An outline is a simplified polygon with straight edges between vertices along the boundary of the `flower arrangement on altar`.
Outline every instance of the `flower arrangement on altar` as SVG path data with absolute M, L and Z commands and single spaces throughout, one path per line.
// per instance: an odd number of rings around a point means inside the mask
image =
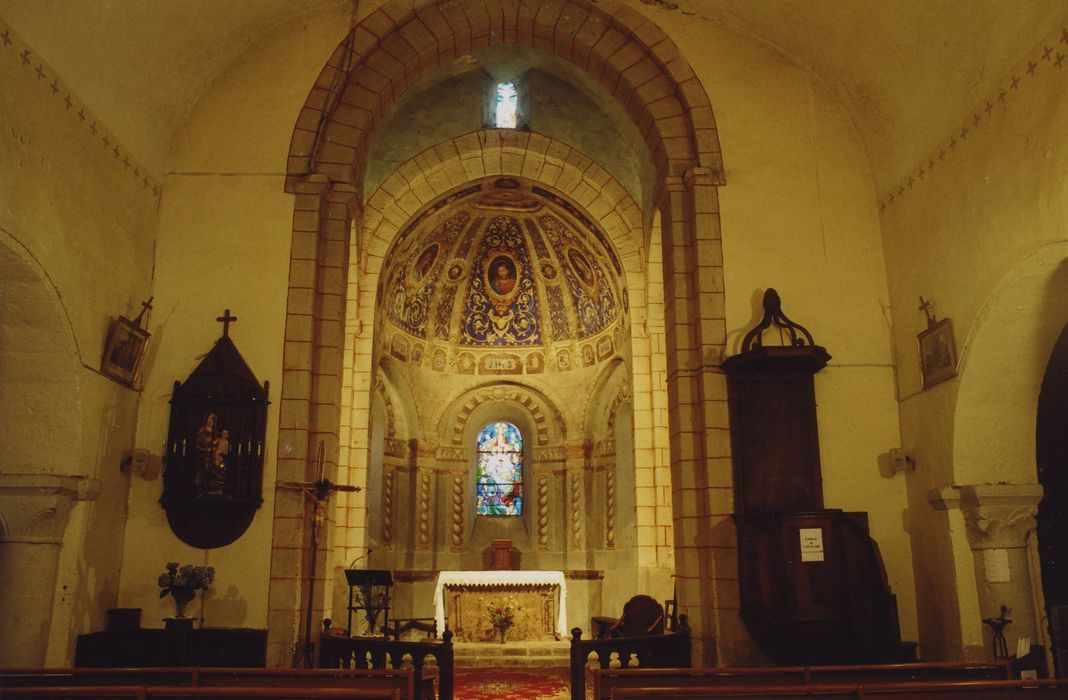
M 159 598 L 163 598 L 170 594 L 175 599 L 176 618 L 184 618 L 186 605 L 194 598 L 198 590 L 207 591 L 214 578 L 214 568 L 210 566 L 204 567 L 187 564 L 179 566 L 178 562 L 168 562 L 165 566 L 165 571 L 158 577 L 158 583 L 161 588 Z
M 518 614 L 523 611 L 516 598 L 511 598 L 504 602 L 492 602 L 487 605 L 487 611 L 490 624 L 498 630 L 502 644 L 504 641 L 507 630 L 515 624 L 515 620 Z

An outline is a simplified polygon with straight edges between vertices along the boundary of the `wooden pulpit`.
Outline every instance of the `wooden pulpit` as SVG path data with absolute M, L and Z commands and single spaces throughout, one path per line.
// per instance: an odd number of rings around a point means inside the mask
M 888 586 L 877 544 L 867 533 L 867 515 L 824 508 L 813 376 L 831 360 L 825 348 L 815 345 L 809 332 L 783 315 L 778 294 L 771 288 L 764 294 L 764 319 L 743 339 L 743 351 L 721 364 L 727 378 L 733 454 L 741 616 L 751 635 L 765 653 L 779 664 L 795 665 L 891 662 L 900 660 L 901 647 L 895 599 Z M 784 345 L 764 346 L 763 333 L 774 326 Z

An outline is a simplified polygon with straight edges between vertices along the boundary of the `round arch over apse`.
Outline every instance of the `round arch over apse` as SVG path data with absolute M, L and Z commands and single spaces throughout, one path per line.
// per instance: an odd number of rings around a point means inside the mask
M 685 283 L 665 285 L 665 289 L 689 289 L 678 313 L 717 319 L 722 315 L 722 263 L 706 263 L 712 270 L 698 278 L 698 260 L 721 261 L 716 187 L 725 183 L 714 114 L 702 84 L 671 39 L 643 14 L 615 0 L 555 2 L 532 0 L 433 0 L 421 3 L 392 0 L 362 19 L 333 53 L 311 89 L 295 127 L 287 163 L 286 190 L 295 194 L 293 269 L 310 270 L 312 292 L 294 281 L 287 314 L 287 339 L 280 434 L 292 438 L 304 433 L 308 449 L 322 439 L 328 443 L 328 466 L 335 466 L 333 446 L 356 457 L 337 459 L 338 479 L 361 484 L 366 440 L 359 433 L 369 410 L 367 390 L 343 385 L 342 375 L 371 378 L 373 337 L 367 330 L 374 316 L 375 288 L 385 250 L 406 220 L 438 195 L 471 179 L 493 175 L 519 175 L 555 188 L 595 217 L 623 260 L 632 309 L 645 306 L 643 212 L 619 184 L 587 156 L 540 134 L 494 130 L 475 131 L 423 152 L 400 168 L 372 195 L 361 201 L 363 176 L 373 135 L 399 97 L 422 76 L 478 48 L 511 42 L 556 54 L 585 72 L 614 96 L 644 136 L 657 173 L 652 200 L 664 212 L 665 250 L 665 271 L 675 278 L 717 280 L 709 290 Z M 695 560 L 679 585 L 693 590 L 691 609 L 697 648 L 712 638 L 714 603 L 698 573 L 709 567 Z M 672 406 L 688 429 L 681 439 L 700 445 L 706 427 L 725 437 L 726 425 L 702 405 Z M 364 509 L 360 499 L 338 499 L 337 546 L 342 552 L 358 541 Z M 668 362 L 674 382 L 700 382 L 702 347 L 669 349 Z M 287 649 L 300 623 L 271 625 L 271 648 Z M 305 478 L 306 459 L 279 456 L 279 478 Z M 725 345 L 725 333 L 712 324 L 713 334 L 698 341 L 715 355 Z M 685 489 L 696 459 L 671 463 Z M 300 513 L 275 512 L 275 549 L 289 546 L 277 537 L 283 523 Z M 289 579 L 302 587 L 306 575 L 297 572 Z M 361 235 L 353 239 L 349 221 L 357 221 Z M 712 556 L 704 545 L 697 554 L 703 560 Z M 298 607 L 280 606 L 298 618 Z
M 722 161 L 712 108 L 702 84 L 671 39 L 651 21 L 633 9 L 614 0 L 554 2 L 531 0 L 503 0 L 489 4 L 479 0 L 438 0 L 420 4 L 391 0 L 360 21 L 337 47 L 320 74 L 299 115 L 287 163 L 287 190 L 295 191 L 300 180 L 315 172 L 335 181 L 360 186 L 371 136 L 402 93 L 419 79 L 447 62 L 485 46 L 512 43 L 550 51 L 586 72 L 616 98 L 645 136 L 662 184 L 667 176 L 682 177 L 695 166 L 711 169 L 717 184 L 722 184 Z

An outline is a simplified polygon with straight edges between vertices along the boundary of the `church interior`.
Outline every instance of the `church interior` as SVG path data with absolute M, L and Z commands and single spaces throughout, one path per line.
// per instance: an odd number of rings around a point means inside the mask
M 696 666 L 758 666 L 784 662 L 752 600 L 783 593 L 753 571 L 780 557 L 797 567 L 836 556 L 833 529 L 807 526 L 778 540 L 753 518 L 834 511 L 873 548 L 861 558 L 890 594 L 893 637 L 923 661 L 969 661 L 997 655 L 993 619 L 1002 619 L 1008 653 L 1039 648 L 1052 675 L 1068 669 L 1068 430 L 1068 5 L 1063 0 L 906 2 L 767 0 L 185 0 L 3 0 L 0 9 L 0 614 L 0 667 L 72 667 L 79 637 L 105 629 L 112 611 L 138 610 L 140 627 L 161 629 L 176 609 L 161 576 L 168 562 L 211 568 L 212 580 L 187 606 L 198 626 L 262 631 L 266 667 L 295 667 L 327 617 L 342 635 L 376 631 L 352 610 L 351 571 L 390 572 L 390 617 L 448 625 L 460 643 L 495 639 L 483 597 L 442 599 L 443 575 L 517 582 L 524 617 L 513 635 L 565 640 L 645 594 L 687 618 Z M 787 382 L 808 398 L 779 400 L 746 358 L 822 352 Z M 551 573 L 554 597 L 522 587 Z

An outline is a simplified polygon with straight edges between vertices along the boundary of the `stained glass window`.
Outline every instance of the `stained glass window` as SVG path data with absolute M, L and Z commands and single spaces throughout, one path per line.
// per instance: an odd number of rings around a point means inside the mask
M 501 420 L 487 425 L 480 432 L 477 439 L 478 460 L 477 465 L 476 515 L 518 516 L 522 514 L 522 484 L 523 470 L 521 433 L 515 425 Z
M 497 85 L 494 123 L 497 128 L 516 128 L 518 112 L 518 92 L 515 84 L 511 82 L 502 82 Z

